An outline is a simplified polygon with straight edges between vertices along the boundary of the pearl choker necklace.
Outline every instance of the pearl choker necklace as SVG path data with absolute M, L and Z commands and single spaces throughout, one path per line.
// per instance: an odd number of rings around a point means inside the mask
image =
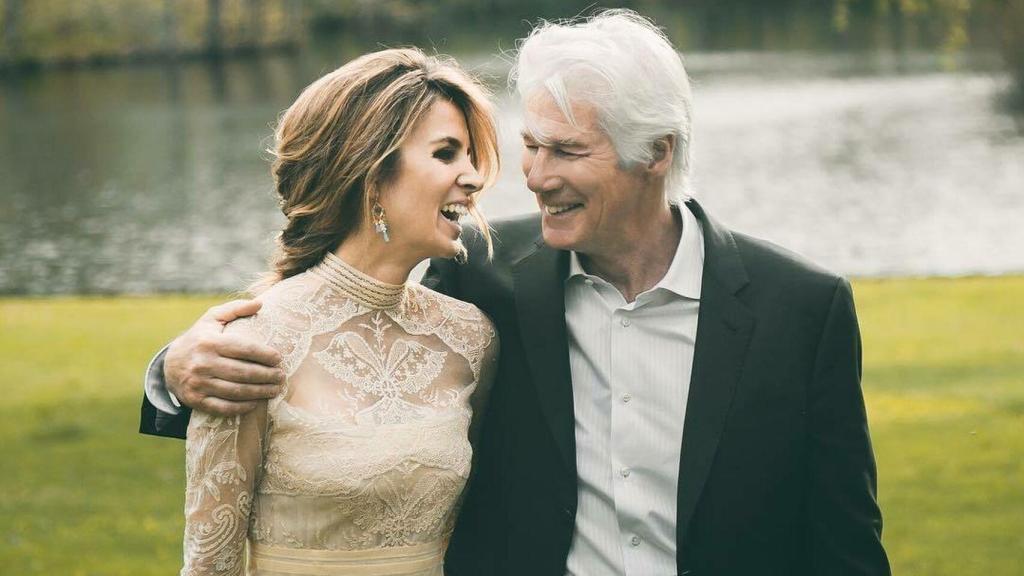
M 406 285 L 385 283 L 359 271 L 331 252 L 328 252 L 322 261 L 309 270 L 333 286 L 363 305 L 376 309 L 390 308 L 398 305 L 402 299 Z

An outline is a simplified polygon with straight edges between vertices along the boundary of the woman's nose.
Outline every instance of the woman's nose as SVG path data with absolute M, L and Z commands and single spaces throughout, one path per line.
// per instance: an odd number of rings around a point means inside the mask
M 475 168 L 471 166 L 468 171 L 464 172 L 457 177 L 456 182 L 457 185 L 467 191 L 472 192 L 478 191 L 481 187 L 483 183 L 483 178 Z

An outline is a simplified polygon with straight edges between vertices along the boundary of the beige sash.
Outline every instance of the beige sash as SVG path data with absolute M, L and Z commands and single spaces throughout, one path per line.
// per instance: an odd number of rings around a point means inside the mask
M 349 551 L 345 550 L 327 550 L 295 549 L 261 545 L 251 545 L 249 562 L 249 573 L 256 575 L 359 576 L 443 576 L 444 543 L 439 541 L 420 545 Z

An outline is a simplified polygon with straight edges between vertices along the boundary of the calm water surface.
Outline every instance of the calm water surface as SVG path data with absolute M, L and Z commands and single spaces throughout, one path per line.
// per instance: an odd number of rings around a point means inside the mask
M 695 193 L 719 219 L 742 231 L 770 239 L 844 274 L 862 276 L 995 274 L 1024 271 L 1024 122 L 998 104 L 1008 79 L 985 63 L 946 73 L 933 55 L 827 55 L 733 52 L 688 54 L 686 62 L 695 82 Z M 318 54 L 224 63 L 51 72 L 0 82 L 0 294 L 200 292 L 240 289 L 264 264 L 281 221 L 272 192 L 267 153 L 273 121 L 307 83 L 352 55 Z M 501 58 L 477 53 L 457 55 L 465 65 L 488 76 L 499 87 L 504 167 L 499 185 L 488 194 L 483 205 L 492 218 L 534 211 L 535 205 L 518 169 L 518 107 L 502 88 L 507 66 Z

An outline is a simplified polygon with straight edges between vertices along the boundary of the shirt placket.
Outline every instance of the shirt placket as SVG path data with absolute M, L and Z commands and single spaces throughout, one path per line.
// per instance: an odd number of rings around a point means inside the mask
M 645 500 L 639 490 L 633 470 L 637 458 L 643 458 L 643 439 L 636 436 L 639 426 L 638 395 L 643 393 L 638 386 L 633 369 L 641 351 L 637 349 L 638 339 L 635 314 L 631 307 L 619 307 L 611 314 L 609 367 L 610 383 L 612 391 L 610 449 L 610 462 L 614 500 L 625 574 L 639 574 L 645 541 L 645 535 L 635 505 Z

